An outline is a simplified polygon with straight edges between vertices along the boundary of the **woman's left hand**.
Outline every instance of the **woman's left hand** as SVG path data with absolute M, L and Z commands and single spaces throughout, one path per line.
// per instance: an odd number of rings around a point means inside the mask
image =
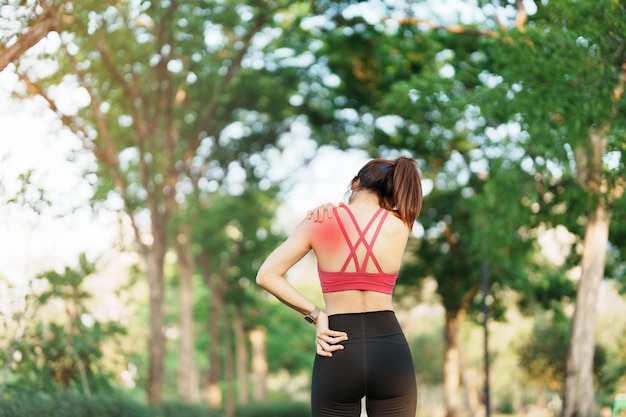
M 318 316 L 316 323 L 316 350 L 318 355 L 322 356 L 331 357 L 333 352 L 339 350 L 343 350 L 344 346 L 340 343 L 348 339 L 347 333 L 339 331 L 336 331 L 329 329 L 328 316 L 322 311 Z

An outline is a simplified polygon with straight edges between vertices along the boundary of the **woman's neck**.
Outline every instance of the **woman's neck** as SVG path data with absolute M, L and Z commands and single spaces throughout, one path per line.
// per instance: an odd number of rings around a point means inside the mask
M 354 192 L 349 201 L 349 205 L 372 205 L 379 206 L 379 200 L 378 195 L 374 192 L 367 190 L 362 190 Z

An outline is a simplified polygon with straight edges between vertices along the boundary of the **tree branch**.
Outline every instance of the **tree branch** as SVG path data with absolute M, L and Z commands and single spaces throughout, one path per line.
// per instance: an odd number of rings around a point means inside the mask
M 398 20 L 399 24 L 405 24 L 422 25 L 427 27 L 432 30 L 442 30 L 454 34 L 463 34 L 478 35 L 493 38 L 500 38 L 500 33 L 494 30 L 487 30 L 464 26 L 457 24 L 440 25 L 426 19 L 422 19 L 411 17 L 406 17 Z
M 146 146 L 148 137 L 152 134 L 155 127 L 143 122 L 149 117 L 147 112 L 141 110 L 147 107 L 144 104 L 151 101 L 145 99 L 141 93 L 141 84 L 137 83 L 132 87 L 119 72 L 106 47 L 99 42 L 95 42 L 95 48 L 100 54 L 103 64 L 113 79 L 120 84 L 129 103 L 130 114 L 133 121 L 132 128 L 135 134 L 134 143 L 138 152 L 138 168 L 142 187 L 146 190 L 150 190 L 150 170 L 146 160 Z M 110 152 L 109 158 L 115 155 L 116 165 L 117 163 L 118 152 L 105 120 L 98 106 L 94 109 L 92 105 L 94 117 L 99 128 L 102 132 L 105 143 L 104 149 Z M 138 242 L 143 245 L 139 228 L 135 223 L 133 215 L 133 206 L 127 193 L 126 187 L 120 187 L 123 200 L 134 229 Z M 149 208 L 152 217 L 159 214 L 159 204 L 153 192 L 147 192 L 146 204 Z M 88 88 L 92 104 L 96 101 L 95 97 Z M 152 220 L 153 234 L 158 222 Z M 124 180 L 123 176 L 118 172 L 120 180 Z M 156 152 L 152 149 L 153 157 Z M 78 74 L 77 68 L 74 64 L 75 70 Z M 141 248 L 146 251 L 146 246 Z
M 137 82 L 132 86 L 127 82 L 117 69 L 107 49 L 100 42 L 96 41 L 94 45 L 96 50 L 98 51 L 102 59 L 104 66 L 112 77 L 122 88 L 129 104 L 130 109 L 133 120 L 133 128 L 138 137 L 143 137 L 147 134 L 145 124 L 141 122 L 144 120 L 139 113 L 142 105 L 146 101 L 141 94 L 141 83 Z
M 118 153 L 113 139 L 103 114 L 100 109 L 99 101 L 86 81 L 83 73 L 79 69 L 76 60 L 63 44 L 66 56 L 72 65 L 74 74 L 76 75 L 80 86 L 86 90 L 90 98 L 89 105 L 93 113 L 96 124 L 103 142 L 102 144 L 95 140 L 92 142 L 94 147 L 94 154 L 100 162 L 107 167 L 115 170 L 119 169 Z M 121 181 L 121 176 L 118 172 L 114 177 L 117 181 L 118 177 Z
M 509 30 L 508 29 L 505 24 L 501 21 L 497 12 L 497 6 L 495 5 L 493 5 L 494 9 L 494 18 L 499 28 L 502 32 L 506 32 Z
M 142 247 L 145 246 L 140 238 L 141 234 L 138 226 L 133 215 L 133 206 L 129 197 L 127 184 L 120 172 L 118 164 L 111 164 L 107 151 L 96 141 L 89 141 L 90 135 L 86 128 L 82 125 L 73 117 L 62 113 L 58 108 L 55 101 L 38 85 L 34 83 L 24 73 L 17 73 L 20 80 L 25 83 L 29 93 L 40 96 L 45 100 L 49 107 L 57 116 L 65 127 L 66 127 L 80 139 L 82 140 L 84 147 L 92 152 L 98 161 L 108 169 L 115 183 L 120 189 L 120 194 L 124 202 L 124 208 L 131 221 L 131 225 L 137 237 L 137 241 Z M 90 90 L 83 83 L 82 86 L 87 89 L 92 99 L 91 103 L 96 102 Z M 115 159 L 117 162 L 117 153 Z
M 626 85 L 626 60 L 620 65 L 620 71 L 619 82 L 615 87 L 612 94 L 612 98 L 613 102 L 617 104 L 621 100 L 623 96 Z
M 407 17 L 399 20 L 399 24 L 408 24 L 423 25 L 433 30 L 442 30 L 454 34 L 463 34 L 478 35 L 493 38 L 498 38 L 502 35 L 496 31 L 473 28 L 457 24 L 439 25 L 426 19 L 420 19 L 412 17 Z M 521 32 L 525 32 L 525 25 L 528 20 L 528 14 L 523 5 L 523 0 L 515 0 L 515 7 L 517 12 L 514 23 L 514 27 Z M 494 4 L 495 13 L 494 14 L 494 18 L 501 32 L 506 32 L 509 30 L 504 23 L 500 19 L 497 13 L 497 8 Z
M 175 117 L 176 102 L 174 90 L 175 88 L 174 84 L 175 78 L 171 71 L 166 67 L 174 53 L 176 40 L 171 30 L 166 30 L 167 25 L 171 23 L 175 18 L 175 14 L 178 9 L 179 5 L 177 1 L 173 0 L 167 10 L 164 23 L 163 40 L 160 44 L 167 43 L 170 47 L 168 55 L 164 60 L 164 66 L 159 68 L 165 82 L 160 82 L 160 86 L 165 90 L 164 101 L 161 111 L 163 118 L 163 150 L 166 156 L 167 161 L 166 168 L 166 182 L 167 188 L 163 188 L 163 196 L 165 203 L 165 210 L 170 211 L 176 205 L 175 194 L 176 185 L 179 178 L 175 148 L 178 137 L 178 123 Z
M 526 31 L 524 27 L 528 19 L 528 15 L 525 9 L 523 4 L 523 0 L 515 0 L 515 5 L 517 13 L 515 20 L 515 28 L 522 32 Z
M 242 40 L 243 46 L 237 53 L 217 89 L 210 102 L 204 115 L 199 124 L 199 131 L 195 133 L 193 141 L 185 156 L 185 160 L 188 160 L 194 156 L 201 143 L 201 137 L 200 133 L 213 118 L 219 102 L 219 99 L 230 84 L 234 76 L 239 70 L 244 57 L 250 48 L 251 42 L 255 34 L 259 32 L 267 21 L 267 13 L 263 12 L 258 15 L 254 24 Z
M 0 51 L 0 71 L 2 71 L 8 64 L 17 60 L 20 56 L 46 36 L 53 31 L 57 31 L 60 25 L 60 10 L 65 2 L 61 1 L 56 1 L 47 7 L 45 7 L 43 13 L 39 14 L 30 25 L 30 29 L 24 34 L 18 37 L 17 41 L 10 46 L 5 48 Z

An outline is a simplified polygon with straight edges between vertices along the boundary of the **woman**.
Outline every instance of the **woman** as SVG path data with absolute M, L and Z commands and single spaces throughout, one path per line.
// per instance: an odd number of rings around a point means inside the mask
M 421 183 L 416 163 L 413 159 L 401 157 L 395 160 L 375 159 L 365 164 L 351 182 L 348 204 L 332 208 L 332 216 L 324 220 L 324 206 L 320 207 L 299 223 L 286 241 L 271 253 L 258 271 L 257 283 L 285 304 L 304 315 L 305 319 L 316 326 L 316 355 L 313 368 L 311 401 L 313 417 L 360 416 L 361 400 L 365 396 L 368 417 L 416 417 L 416 383 L 409 347 L 393 311 L 392 292 L 411 230 L 421 208 L 422 198 Z M 324 312 L 294 288 L 284 277 L 285 273 L 311 250 L 315 252 L 325 307 Z

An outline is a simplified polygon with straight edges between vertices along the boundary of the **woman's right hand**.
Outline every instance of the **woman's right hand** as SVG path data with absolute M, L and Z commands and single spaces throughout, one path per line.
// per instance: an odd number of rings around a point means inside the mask
M 320 312 L 317 318 L 316 325 L 316 350 L 318 355 L 322 356 L 331 357 L 333 352 L 339 350 L 343 350 L 344 346 L 340 343 L 348 339 L 347 333 L 339 331 L 336 331 L 329 329 L 328 317 L 324 312 Z
M 317 208 L 307 211 L 307 219 L 312 220 L 315 222 L 323 223 L 325 217 L 332 220 L 333 214 L 333 209 L 337 206 L 330 202 L 317 207 Z M 345 204 L 341 201 L 338 206 L 342 206 Z

